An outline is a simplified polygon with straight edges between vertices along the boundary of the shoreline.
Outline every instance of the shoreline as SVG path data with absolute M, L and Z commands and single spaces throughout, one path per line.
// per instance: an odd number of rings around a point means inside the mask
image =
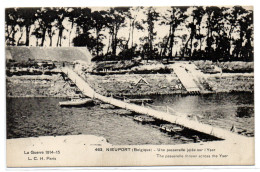
M 122 97 L 143 96 L 166 95 L 198 95 L 188 93 L 183 87 L 179 88 L 176 86 L 180 85 L 180 82 L 176 76 L 172 74 L 158 74 L 154 75 L 150 74 L 133 74 L 131 75 L 114 75 L 98 76 L 88 75 L 85 79 L 96 92 L 104 96 L 115 96 Z M 14 98 L 25 97 L 36 97 L 43 98 L 47 97 L 62 98 L 69 98 L 78 97 L 81 93 L 76 92 L 77 88 L 69 85 L 62 77 L 61 75 L 53 75 L 49 76 L 41 75 L 37 75 L 33 76 L 29 75 L 23 75 L 25 76 L 6 77 L 6 97 Z M 254 93 L 254 73 L 246 74 L 235 73 L 237 74 L 209 75 L 206 76 L 206 81 L 213 90 L 201 90 L 200 95 L 223 93 Z M 144 79 L 146 83 L 140 83 L 140 78 Z
M 189 96 L 206 95 L 214 94 L 229 93 L 227 94 L 234 93 L 254 93 L 254 91 L 219 91 L 215 92 L 202 92 L 199 94 L 190 94 L 186 92 L 184 93 L 172 93 L 166 94 L 162 93 L 142 94 L 143 93 L 135 94 L 126 94 L 122 95 L 114 94 L 114 96 L 127 96 L 131 97 L 131 96 L 135 97 L 142 96 L 155 96 L 176 95 L 181 95 L 185 96 L 189 95 Z M 6 96 L 6 98 L 76 98 L 76 95 L 75 97 L 63 96 Z M 107 97 L 109 97 L 108 95 Z
M 161 74 L 153 75 L 147 74 L 137 75 L 131 74 L 129 75 L 121 75 L 113 76 L 109 75 L 105 76 L 87 76 L 86 80 L 93 89 L 98 93 L 105 96 L 111 96 L 111 94 L 114 96 L 133 96 L 158 95 L 196 95 L 187 92 L 183 86 L 179 87 L 181 83 L 179 79 L 175 76 L 171 74 Z M 221 76 L 219 75 L 205 76 L 205 83 L 198 83 L 202 88 L 199 94 L 207 94 L 224 93 L 243 92 L 254 93 L 254 77 L 253 73 L 249 74 L 241 74 L 237 73 L 235 74 L 224 74 Z M 148 82 L 146 83 L 138 83 L 140 80 L 140 78 Z M 205 85 L 209 87 L 212 90 L 205 89 Z
M 74 97 L 62 96 L 6 96 L 6 98 L 72 98 Z

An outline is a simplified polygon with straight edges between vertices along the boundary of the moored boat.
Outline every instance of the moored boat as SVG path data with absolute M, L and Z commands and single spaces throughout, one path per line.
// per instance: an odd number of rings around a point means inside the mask
M 172 124 L 161 124 L 160 127 L 160 129 L 171 133 L 181 132 L 183 129 L 182 127 Z
M 69 101 L 67 101 L 59 102 L 59 105 L 62 106 L 80 106 L 88 104 L 93 103 L 93 100 L 88 98 L 84 98 L 86 99 L 73 99 Z
M 134 120 L 142 123 L 151 123 L 155 121 L 153 118 L 146 116 L 142 116 L 136 115 L 138 116 L 134 116 Z
M 148 99 L 125 99 L 124 101 L 128 103 L 152 103 L 153 101 L 154 100 L 150 99 L 146 98 Z

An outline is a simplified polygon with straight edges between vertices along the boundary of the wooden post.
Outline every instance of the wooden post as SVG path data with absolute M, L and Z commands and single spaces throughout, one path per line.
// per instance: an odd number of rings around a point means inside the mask
M 193 117 L 196 122 L 199 122 L 197 116 L 198 115 L 194 115 L 194 117 Z
M 236 134 L 237 130 L 234 124 L 233 124 L 230 130 L 231 132 L 235 132 Z

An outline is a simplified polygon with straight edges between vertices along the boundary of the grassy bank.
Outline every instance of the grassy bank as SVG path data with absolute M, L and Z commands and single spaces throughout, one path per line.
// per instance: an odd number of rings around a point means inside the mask
M 254 76 L 252 75 L 233 74 L 232 74 L 228 74 L 224 75 L 209 75 L 207 81 L 208 83 L 211 87 L 213 91 L 218 92 L 253 92 L 254 90 Z
M 72 88 L 65 82 L 61 76 L 62 75 L 54 75 L 50 76 L 46 75 L 26 75 L 22 76 L 17 76 L 7 77 L 6 80 L 6 93 L 7 97 L 71 97 L 75 96 L 74 88 Z
M 103 95 L 108 96 L 115 95 L 119 96 L 144 95 L 169 94 L 185 94 L 186 92 L 180 81 L 174 73 L 169 74 L 133 74 L 101 75 L 91 75 L 89 74 L 85 75 L 85 79 L 96 92 Z M 7 77 L 6 82 L 7 91 L 6 93 L 8 97 L 75 97 L 76 88 L 69 85 L 60 74 L 56 75 L 27 75 Z M 253 73 L 219 73 L 217 74 L 206 74 L 205 81 L 210 88 L 211 89 L 201 93 L 228 92 L 254 92 L 254 77 Z
M 178 78 L 173 74 L 157 74 L 153 75 L 149 74 L 130 74 L 126 75 L 104 75 L 106 76 L 88 75 L 86 78 L 87 81 L 94 90 L 99 93 L 103 95 L 110 96 L 111 94 L 120 96 L 127 95 L 139 95 L 162 94 L 185 94 L 186 92 Z M 225 92 L 254 92 L 254 75 L 232 74 L 221 75 L 207 75 L 206 81 L 212 90 L 213 91 L 207 91 L 204 93 Z M 140 81 L 138 84 L 138 82 L 142 77 L 147 83 Z
M 221 62 L 203 61 L 194 61 L 193 63 L 201 70 L 205 73 L 213 73 L 217 72 L 214 66 L 221 69 L 223 73 L 250 73 L 254 71 L 254 63 L 252 62 L 243 62 L 239 61 L 229 62 Z
M 116 95 L 138 95 L 161 94 L 171 94 L 180 93 L 185 91 L 176 75 L 172 74 L 128 74 L 124 75 L 108 75 L 102 76 L 92 75 L 88 75 L 86 78 L 87 81 L 94 90 L 99 93 L 103 95 L 110 96 L 111 94 Z

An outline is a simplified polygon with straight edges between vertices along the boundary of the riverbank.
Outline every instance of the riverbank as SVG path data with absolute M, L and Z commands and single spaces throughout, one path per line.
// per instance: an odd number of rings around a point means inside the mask
M 200 61 L 196 61 L 192 62 L 203 72 L 206 73 L 213 73 L 220 72 L 219 70 L 220 68 L 222 72 L 227 73 L 250 73 L 254 72 L 254 62 L 233 61 L 231 62 L 217 62 L 198 60 Z
M 87 81 L 94 90 L 98 93 L 103 95 L 110 96 L 111 94 L 119 96 L 144 95 L 154 95 L 158 94 L 162 95 L 181 94 L 187 94 L 186 90 L 182 85 L 180 81 L 175 74 L 127 74 L 125 75 L 107 75 L 103 76 L 91 75 L 87 75 L 86 78 Z M 203 94 L 221 92 L 254 92 L 254 77 L 253 73 L 246 74 L 234 73 L 230 73 L 228 74 L 223 74 L 205 75 L 205 80 L 208 84 L 211 90 L 202 90 L 201 93 Z
M 101 75 L 86 75 L 85 78 L 91 87 L 98 93 L 105 96 L 128 96 L 151 95 L 163 95 L 184 94 L 188 94 L 180 81 L 174 73 L 171 74 L 133 74 L 111 75 L 99 76 Z M 56 75 L 29 75 L 6 77 L 7 97 L 73 97 L 78 96 L 75 92 L 76 88 L 69 85 L 60 74 Z M 254 73 L 248 73 L 244 74 L 238 73 L 224 73 L 222 74 L 206 74 L 205 77 L 207 83 L 212 90 L 210 91 L 202 91 L 201 94 L 221 92 L 254 92 Z
M 87 75 L 86 78 L 87 81 L 94 90 L 98 93 L 103 95 L 110 96 L 111 94 L 119 96 L 126 95 L 131 96 L 129 95 L 134 95 L 167 94 L 177 94 L 184 93 L 185 90 L 181 83 L 175 74 L 125 74 L 123 75 L 107 75 L 103 76 L 93 75 Z
M 239 73 L 226 73 L 224 74 L 219 74 L 211 75 L 207 75 L 207 82 L 214 92 L 254 92 L 254 74 L 252 73 L 241 74 Z
M 75 95 L 75 88 L 69 86 L 69 84 L 65 82 L 60 74 L 56 75 L 28 75 L 18 76 L 6 77 L 6 96 L 9 97 L 74 97 Z

